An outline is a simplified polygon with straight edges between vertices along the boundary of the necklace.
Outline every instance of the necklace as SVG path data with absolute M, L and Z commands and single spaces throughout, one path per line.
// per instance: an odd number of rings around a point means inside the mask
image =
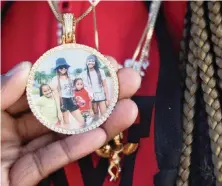
M 58 21 L 58 22 L 63 23 L 64 20 L 63 19 L 62 14 L 58 11 L 58 7 L 57 6 L 56 1 L 54 1 L 48 0 L 48 3 L 53 13 Z M 77 23 L 80 21 L 92 11 L 96 5 L 95 3 L 95 6 L 92 2 L 91 5 L 82 15 L 81 15 L 77 18 L 75 20 L 76 24 Z
M 90 1 L 92 5 L 87 10 L 87 14 L 89 10 L 92 11 L 93 11 L 93 17 L 94 33 L 95 47 L 98 51 L 99 49 L 99 43 L 98 32 L 97 25 L 96 14 L 96 10 L 95 8 L 98 3 L 99 3 L 99 0 L 95 1 L 91 1 L 91 0 Z M 58 20 L 61 20 L 57 18 L 58 21 L 57 26 L 57 34 L 56 32 L 57 38 L 57 44 L 61 44 L 62 42 L 61 38 L 63 34 L 63 31 L 61 22 Z M 56 11 L 57 7 L 56 9 L 57 5 L 56 2 L 53 2 L 49 1 L 49 4 L 53 12 L 56 12 L 53 14 L 57 17 L 61 17 L 58 15 L 61 15 L 57 9 Z M 94 4 L 95 6 L 93 6 Z
M 148 60 L 149 54 L 150 44 L 153 33 L 156 20 L 159 10 L 161 3 L 161 1 L 156 1 L 152 2 L 148 16 L 148 20 L 142 35 L 136 48 L 133 55 L 132 59 L 127 59 L 124 64 L 124 66 L 121 65 L 121 68 L 128 67 L 134 68 L 142 76 L 146 75 L 145 74 L 144 70 L 145 71 L 149 64 Z M 121 165 L 120 167 L 121 159 L 121 154 L 125 155 L 129 155 L 135 152 L 138 148 L 139 144 L 135 143 L 128 143 L 124 144 L 123 141 L 123 133 L 121 133 L 116 136 L 115 136 L 113 140 L 96 151 L 96 154 L 101 157 L 109 159 L 109 163 L 108 172 L 110 176 L 110 181 L 114 181 L 117 180 L 120 174 L 121 170 Z M 96 11 L 94 6 L 93 8 L 93 18 L 94 32 L 94 36 L 95 46 L 98 51 L 99 48 L 99 42 L 97 25 L 96 18 Z M 62 34 L 61 26 L 58 26 L 59 31 L 58 33 Z M 60 35 L 57 36 L 60 38 Z
M 36 62 L 33 66 L 30 72 L 27 85 L 27 99 L 32 112 L 41 123 L 53 131 L 65 134 L 75 134 L 82 133 L 100 126 L 102 124 L 106 121 L 112 112 L 117 102 L 118 98 L 119 88 L 117 75 L 115 69 L 105 56 L 95 49 L 81 44 L 77 44 L 75 35 L 76 25 L 78 23 L 93 10 L 95 15 L 95 7 L 97 3 L 91 3 L 90 7 L 81 15 L 78 17 L 71 13 L 60 14 L 52 1 L 48 1 L 53 13 L 58 21 L 62 30 L 60 38 L 61 42 L 60 45 L 45 52 Z M 95 102 L 103 105 L 103 109 L 98 112 L 91 106 Z M 48 105 L 42 101 L 44 97 L 49 98 L 53 98 L 54 102 L 50 105 Z M 81 95 L 75 90 L 84 90 L 87 89 L 89 93 L 86 95 Z M 55 107 L 56 104 L 60 107 Z M 82 86 L 78 87 L 80 83 Z M 90 100 L 91 95 L 92 95 L 92 99 Z

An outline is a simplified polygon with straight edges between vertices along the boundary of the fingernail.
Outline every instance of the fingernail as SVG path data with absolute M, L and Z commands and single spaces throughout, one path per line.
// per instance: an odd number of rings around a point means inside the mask
M 29 62 L 23 62 L 18 64 L 5 74 L 5 76 L 9 76 L 8 77 L 13 75 L 17 73 L 25 70 L 30 69 L 31 65 L 31 63 Z

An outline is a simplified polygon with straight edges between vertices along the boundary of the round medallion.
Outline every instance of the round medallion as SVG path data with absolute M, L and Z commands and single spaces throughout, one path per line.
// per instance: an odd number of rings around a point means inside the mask
M 41 56 L 33 66 L 30 73 L 27 86 L 27 96 L 29 105 L 33 113 L 42 124 L 54 131 L 65 134 L 76 134 L 88 131 L 98 127 L 105 122 L 112 112 L 118 99 L 119 89 L 117 75 L 114 68 L 108 60 L 100 53 L 96 50 L 87 46 L 78 44 L 64 44 L 48 51 Z

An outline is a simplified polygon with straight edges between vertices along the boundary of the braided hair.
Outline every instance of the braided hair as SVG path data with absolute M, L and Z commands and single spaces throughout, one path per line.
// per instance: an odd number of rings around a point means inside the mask
M 182 82 L 181 85 L 184 86 L 183 111 L 183 143 L 177 182 L 177 186 L 188 186 L 190 183 L 190 173 L 193 137 L 194 138 L 198 137 L 193 135 L 194 126 L 199 124 L 196 123 L 194 118 L 197 113 L 196 106 L 196 96 L 198 87 L 200 87 L 202 92 L 205 107 L 205 111 L 207 115 L 207 120 L 209 127 L 209 136 L 211 145 L 212 159 L 214 167 L 214 175 L 216 178 L 216 185 L 222 185 L 222 124 L 221 101 L 222 75 L 222 29 L 221 6 L 221 2 L 210 1 L 212 2 L 194 1 L 196 2 L 190 2 L 190 9 L 188 8 L 190 12 L 190 24 L 191 28 L 187 29 L 187 21 L 185 21 L 185 32 L 182 44 L 181 67 L 185 66 L 185 77 L 181 77 Z M 186 33 L 188 29 L 190 32 Z M 216 64 L 213 64 L 215 60 Z

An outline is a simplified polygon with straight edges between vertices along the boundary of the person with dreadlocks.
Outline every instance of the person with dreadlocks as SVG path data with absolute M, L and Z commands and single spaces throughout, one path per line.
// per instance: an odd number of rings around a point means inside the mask
M 59 98 L 61 107 L 61 111 L 62 111 L 65 124 L 68 125 L 70 124 L 69 115 L 70 112 L 71 114 L 79 124 L 80 125 L 76 127 L 80 127 L 84 125 L 84 119 L 79 109 L 79 106 L 77 105 L 73 95 L 73 79 L 69 76 L 68 71 L 68 69 L 70 66 L 66 61 L 64 58 L 58 58 L 56 61 L 56 68 L 55 66 L 56 75 L 52 80 L 52 86 L 53 90 L 58 94 L 56 94 Z
M 102 114 L 106 112 L 106 107 L 108 106 L 109 102 L 109 96 L 107 82 L 105 73 L 99 66 L 99 62 L 98 58 L 94 55 L 91 55 L 87 57 L 86 62 L 86 70 L 82 75 L 85 86 L 89 88 L 90 91 L 92 91 L 93 95 L 92 105 L 95 116 L 98 116 L 100 112 Z
M 180 164 L 178 173 L 177 186 L 197 185 L 206 186 L 214 185 L 221 186 L 222 184 L 222 114 L 221 110 L 222 98 L 222 47 L 222 3 L 218 1 L 211 1 L 207 2 L 201 1 L 193 1 L 188 3 L 187 12 L 185 19 L 185 27 L 183 37 L 181 44 L 181 72 L 183 72 L 182 79 L 181 79 L 184 96 L 182 100 L 183 104 L 183 118 L 182 122 L 183 126 L 183 136 L 182 151 L 180 159 Z M 198 176 L 194 174 L 195 172 L 200 175 L 202 174 L 202 176 Z

